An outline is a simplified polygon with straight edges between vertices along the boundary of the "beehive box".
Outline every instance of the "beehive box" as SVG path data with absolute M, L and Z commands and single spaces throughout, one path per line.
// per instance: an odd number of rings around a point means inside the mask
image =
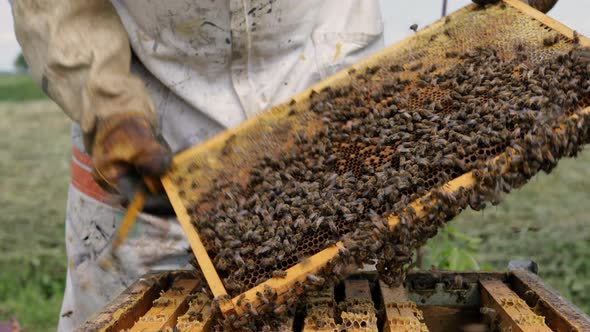
M 375 273 L 355 274 L 335 287 L 316 292 L 303 301 L 295 315 L 288 316 L 281 324 L 267 327 L 269 331 L 392 331 L 420 332 L 459 331 L 557 331 L 561 332 L 590 331 L 590 319 L 558 294 L 545 286 L 538 276 L 526 271 L 474 273 L 470 272 L 460 273 L 440 271 L 411 272 L 402 286 L 391 288 L 381 281 Z M 213 331 L 217 323 L 210 294 L 203 291 L 203 281 L 186 272 L 160 272 L 145 276 L 136 282 L 79 329 L 81 331 Z
M 442 225 L 469 205 L 480 209 L 485 202 L 497 203 L 499 194 L 518 187 L 539 171 L 550 171 L 561 157 L 574 156 L 590 138 L 588 131 L 588 74 L 579 48 L 590 44 L 586 38 L 517 0 L 505 0 L 493 6 L 470 5 L 372 57 L 316 85 L 301 94 L 247 122 L 181 154 L 174 158 L 173 169 L 163 182 L 210 289 L 226 315 L 235 319 L 249 314 L 282 310 L 282 303 L 292 301 L 310 285 L 343 278 L 346 264 L 376 261 L 382 278 L 390 284 L 403 279 L 404 269 L 411 258 L 411 249 L 423 244 Z M 268 291 L 273 301 L 269 305 L 256 294 Z

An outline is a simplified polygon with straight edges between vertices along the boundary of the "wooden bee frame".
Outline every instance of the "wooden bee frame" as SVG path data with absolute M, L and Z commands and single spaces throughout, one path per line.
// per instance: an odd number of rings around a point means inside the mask
M 199 197 L 211 184 L 213 180 L 223 172 L 234 172 L 240 178 L 259 156 L 255 151 L 270 150 L 274 149 L 280 152 L 279 146 L 288 146 L 293 143 L 286 134 L 273 142 L 269 142 L 269 133 L 288 126 L 290 131 L 302 130 L 313 131 L 318 126 L 305 110 L 310 103 L 311 95 L 328 87 L 336 87 L 350 82 L 350 72 L 359 72 L 382 63 L 393 56 L 406 55 L 418 46 L 426 43 L 433 34 L 448 34 L 444 26 L 449 22 L 462 21 L 469 22 L 465 18 L 477 11 L 486 10 L 474 5 L 470 5 L 446 18 L 427 27 L 416 34 L 315 85 L 283 104 L 277 106 L 246 122 L 237 128 L 226 131 L 206 142 L 181 153 L 173 159 L 174 170 L 162 179 L 164 186 L 191 247 L 211 291 L 218 300 L 222 312 L 226 315 L 243 315 L 244 309 L 237 304 L 240 298 L 256 306 L 263 305 L 256 294 L 269 287 L 279 295 L 277 302 L 281 302 L 296 282 L 304 283 L 309 274 L 314 274 L 331 261 L 339 252 L 339 244 L 329 247 L 307 258 L 305 264 L 299 263 L 287 269 L 285 278 L 272 278 L 230 299 L 225 287 L 194 226 L 187 211 L 186 202 Z M 503 0 L 502 5 L 517 13 L 530 19 L 530 26 L 520 27 L 524 30 L 531 29 L 542 29 L 558 34 L 572 43 L 589 46 L 590 40 L 578 35 L 571 29 L 524 4 L 519 0 Z M 443 186 L 443 192 L 454 193 L 462 189 L 472 189 L 477 183 L 475 176 L 471 171 L 456 178 Z M 193 191 L 186 193 L 189 197 L 181 197 L 176 179 L 187 174 L 187 168 L 189 164 L 196 170 L 192 176 L 200 181 Z M 425 199 L 418 199 L 411 204 L 418 221 L 427 214 L 424 204 Z M 399 216 L 390 216 L 388 220 L 389 227 L 393 231 L 400 222 Z M 513 149 L 498 158 L 508 160 L 519 153 Z M 572 116 L 573 119 L 590 114 L 590 107 Z M 490 39 L 503 37 L 490 33 L 484 37 Z M 489 15 L 500 15 L 499 11 L 490 10 Z M 538 47 L 543 47 L 543 35 L 538 42 Z M 470 29 L 464 28 L 464 32 L 469 34 Z M 519 31 L 515 29 L 514 35 L 518 35 Z M 430 200 L 429 205 L 436 201 Z M 298 113 L 293 118 L 293 112 Z

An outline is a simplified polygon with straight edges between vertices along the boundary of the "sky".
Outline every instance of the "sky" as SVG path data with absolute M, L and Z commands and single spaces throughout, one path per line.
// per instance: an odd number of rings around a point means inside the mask
M 411 34 L 408 26 L 415 24 L 423 27 L 437 20 L 441 16 L 442 0 L 380 0 L 385 24 L 385 36 L 386 44 L 391 44 Z M 561 0 L 549 14 L 566 25 L 586 36 L 590 36 L 590 0 Z M 14 36 L 12 17 L 10 11 L 10 6 L 7 0 L 0 0 L 0 71 L 7 71 L 12 70 L 14 61 L 20 50 L 19 46 Z M 452 12 L 468 4 L 471 0 L 449 0 L 448 13 Z

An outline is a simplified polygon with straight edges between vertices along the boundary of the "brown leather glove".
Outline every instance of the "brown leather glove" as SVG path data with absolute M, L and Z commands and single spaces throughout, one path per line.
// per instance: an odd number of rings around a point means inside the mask
M 172 211 L 171 206 L 163 190 L 159 177 L 165 173 L 169 167 L 171 160 L 171 152 L 164 141 L 156 137 L 153 128 L 143 114 L 137 113 L 124 113 L 112 116 L 98 123 L 94 137 L 91 152 L 94 166 L 93 175 L 98 184 L 102 186 L 107 191 L 120 194 L 125 198 L 123 204 L 128 203 L 137 190 L 143 190 L 147 195 L 144 206 L 144 212 L 160 214 L 168 214 Z
M 558 0 L 521 0 L 524 2 L 528 4 L 532 7 L 544 13 L 547 13 L 556 4 Z M 498 1 L 500 0 L 471 0 L 475 3 L 482 5 L 499 2 Z
M 558 0 L 525 0 L 523 1 L 527 3 L 534 8 L 544 13 L 546 13 L 554 7 Z

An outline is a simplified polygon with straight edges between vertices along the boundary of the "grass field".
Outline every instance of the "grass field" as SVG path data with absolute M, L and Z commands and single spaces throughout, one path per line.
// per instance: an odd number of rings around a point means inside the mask
M 69 141 L 69 121 L 54 104 L 47 101 L 0 102 L 0 129 L 4 134 L 0 138 L 0 216 L 0 321 L 15 315 L 28 331 L 53 331 L 58 318 L 65 278 L 66 261 L 64 249 L 64 215 L 66 194 L 69 177 L 70 146 Z M 491 207 L 482 212 L 467 211 L 451 223 L 458 231 L 482 239 L 476 249 L 476 256 L 481 264 L 486 264 L 495 269 L 504 269 L 510 259 L 529 258 L 539 262 L 542 278 L 586 311 L 590 311 L 590 237 L 590 153 L 584 153 L 577 159 L 564 160 L 552 174 L 538 176 L 522 189 L 506 197 L 505 202 L 497 207 Z M 28 89 L 35 89 L 33 84 L 16 80 Z M 29 91 L 21 95 L 39 96 L 39 92 Z M 0 86 L 7 83 L 0 76 Z
M 539 264 L 540 276 L 564 296 L 570 299 L 586 313 L 590 313 L 590 151 L 584 151 L 578 158 L 562 160 L 556 169 L 550 174 L 541 174 L 531 180 L 525 187 L 505 197 L 505 201 L 497 207 L 490 207 L 481 212 L 467 211 L 450 223 L 461 231 L 482 240 L 477 253 L 478 260 L 488 264 L 495 269 L 505 268 L 511 259 L 531 259 Z
M 44 99 L 45 97 L 44 93 L 34 84 L 29 76 L 25 74 L 18 74 L 10 75 L 6 74 L 4 75 L 0 75 L 0 101 L 14 101 L 35 100 Z
M 58 317 L 65 280 L 64 217 L 66 192 L 69 179 L 69 121 L 56 106 L 46 101 L 20 103 L 0 103 L 0 130 L 5 134 L 0 137 L 0 210 L 1 214 L 0 249 L 0 321 L 15 314 L 23 324 L 27 331 L 41 331 L 54 329 Z
M 0 321 L 15 315 L 27 331 L 48 331 L 55 330 L 65 282 L 66 265 L 64 243 L 64 221 L 66 192 L 69 179 L 69 157 L 70 153 L 69 134 L 70 122 L 55 105 L 47 101 L 42 93 L 27 76 L 0 76 L 0 129 L 3 134 L 0 138 L 0 258 Z

